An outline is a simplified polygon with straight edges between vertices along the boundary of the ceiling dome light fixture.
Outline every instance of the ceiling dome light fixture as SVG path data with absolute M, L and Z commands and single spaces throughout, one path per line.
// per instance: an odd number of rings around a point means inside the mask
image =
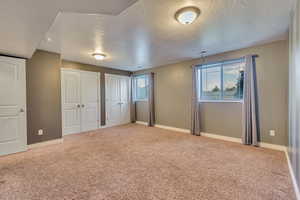
M 93 53 L 92 56 L 97 60 L 104 60 L 106 57 L 106 55 L 101 53 Z
M 185 25 L 187 24 L 191 24 L 198 18 L 201 13 L 201 10 L 199 8 L 192 6 L 188 6 L 190 7 L 185 7 L 178 10 L 175 14 L 175 19 L 180 23 Z

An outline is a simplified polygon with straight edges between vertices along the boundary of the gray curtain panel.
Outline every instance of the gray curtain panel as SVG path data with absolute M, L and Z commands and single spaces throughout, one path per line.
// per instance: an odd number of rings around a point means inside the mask
M 148 96 L 149 115 L 148 120 L 148 126 L 154 126 L 155 124 L 155 115 L 154 98 L 154 73 L 151 73 L 147 76 L 149 77 L 149 81 Z
M 258 140 L 259 134 L 259 127 L 258 114 L 257 87 L 256 71 L 255 66 L 255 60 L 254 56 L 248 54 L 245 58 L 246 63 L 245 67 L 244 82 L 244 92 L 243 115 L 243 131 L 242 140 L 244 144 L 258 146 L 259 138 Z
M 134 76 L 131 76 L 131 85 L 130 100 L 131 100 L 130 105 L 130 112 L 131 122 L 134 123 L 136 122 L 136 103 L 134 99 Z
M 198 97 L 199 97 L 199 84 L 198 84 L 200 79 L 198 71 L 198 67 L 194 66 L 193 65 L 192 72 L 193 70 L 192 81 L 192 106 L 191 115 L 192 113 L 191 120 L 191 130 L 190 130 L 192 135 L 200 136 L 201 135 L 200 118 L 200 105 Z

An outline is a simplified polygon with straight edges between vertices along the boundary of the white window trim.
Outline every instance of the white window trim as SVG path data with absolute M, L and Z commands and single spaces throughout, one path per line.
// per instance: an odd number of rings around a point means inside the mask
M 244 100 L 199 100 L 200 103 L 244 103 Z
M 244 95 L 242 99 L 238 100 L 226 100 L 222 99 L 218 100 L 209 100 L 201 99 L 201 93 L 200 95 L 201 91 L 199 94 L 198 101 L 200 103 L 244 103 Z M 219 64 L 223 65 L 224 63 L 233 61 L 238 60 L 242 60 L 242 58 L 238 58 L 240 59 L 235 59 L 224 61 L 217 62 L 213 63 L 207 63 L 203 65 L 218 64 Z M 202 75 L 201 72 L 201 67 L 198 68 L 198 69 L 200 72 L 200 76 Z M 200 84 L 199 88 L 203 87 L 201 85 L 201 79 L 200 77 L 200 81 L 199 85 Z
M 146 78 L 147 85 L 146 88 L 149 87 L 149 82 L 148 77 L 144 74 L 139 74 L 141 75 L 137 75 L 133 78 L 135 79 L 134 82 L 134 94 L 133 92 L 134 98 L 134 102 L 148 102 L 148 97 L 146 98 L 144 99 L 137 99 L 136 96 L 136 78 L 138 78 L 140 76 L 145 76 Z M 147 95 L 148 96 L 148 93 Z
M 138 102 L 148 102 L 148 99 L 136 99 L 133 101 Z

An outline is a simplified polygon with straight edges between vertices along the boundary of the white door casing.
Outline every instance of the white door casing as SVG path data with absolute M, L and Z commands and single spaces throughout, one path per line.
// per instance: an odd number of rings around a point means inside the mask
M 78 133 L 85 131 L 95 130 L 95 129 L 99 128 L 100 120 L 100 73 L 77 70 L 71 69 L 61 69 L 62 104 L 62 115 L 63 135 Z
M 0 56 L 0 155 L 5 155 L 18 152 L 25 151 L 27 150 L 27 145 L 26 106 L 26 80 L 25 65 L 26 61 L 22 59 L 13 58 Z
M 126 76 L 115 75 L 109 74 L 105 74 L 105 92 L 106 98 L 105 96 L 106 102 L 106 126 L 108 127 L 118 125 L 125 124 L 130 122 L 130 103 L 129 105 L 130 99 L 129 100 L 130 96 L 129 97 L 130 91 L 130 78 Z

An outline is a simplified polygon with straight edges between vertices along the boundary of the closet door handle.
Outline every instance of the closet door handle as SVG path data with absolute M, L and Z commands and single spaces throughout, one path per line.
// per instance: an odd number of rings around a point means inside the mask
M 80 106 L 83 108 L 86 106 L 83 104 Z
M 80 104 L 77 104 L 77 108 L 80 108 Z

